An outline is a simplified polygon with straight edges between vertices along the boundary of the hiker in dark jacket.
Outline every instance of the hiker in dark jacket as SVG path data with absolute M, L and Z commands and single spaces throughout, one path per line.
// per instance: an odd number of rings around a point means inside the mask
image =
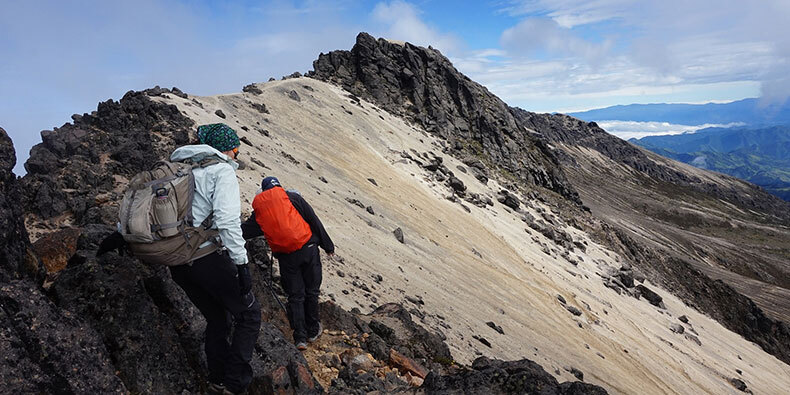
M 334 245 L 313 209 L 297 191 L 284 191 L 276 177 L 266 177 L 262 182 L 261 191 L 253 201 L 253 214 L 242 225 L 243 237 L 247 239 L 263 235 L 267 240 L 275 258 L 278 258 L 282 286 L 288 295 L 287 314 L 293 333 L 294 341 L 299 350 L 305 350 L 308 342 L 316 341 L 322 332 L 318 309 L 318 301 L 319 291 L 322 280 L 322 270 L 320 261 L 319 246 L 331 257 L 334 253 Z

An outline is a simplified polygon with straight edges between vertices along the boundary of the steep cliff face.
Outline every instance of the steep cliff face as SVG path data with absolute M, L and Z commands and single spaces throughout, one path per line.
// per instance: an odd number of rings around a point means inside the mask
M 472 156 L 494 165 L 493 167 L 515 177 L 514 180 L 546 188 L 574 201 L 578 201 L 577 194 L 568 182 L 551 150 L 517 124 L 507 105 L 485 88 L 457 71 L 445 56 L 434 49 L 390 42 L 384 39 L 376 39 L 365 33 L 360 33 L 353 48 L 349 51 L 340 50 L 320 55 L 313 65 L 315 70 L 307 76 L 336 83 L 356 95 L 374 101 L 389 112 L 407 117 L 427 130 L 440 136 L 447 142 L 446 148 L 460 156 Z

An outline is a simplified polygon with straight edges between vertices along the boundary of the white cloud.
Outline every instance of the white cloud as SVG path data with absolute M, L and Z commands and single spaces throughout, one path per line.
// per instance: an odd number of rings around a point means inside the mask
M 143 0 L 132 2 L 85 1 L 76 6 L 68 2 L 3 1 L 0 16 L 0 85 L 3 95 L 0 99 L 0 122 L 13 138 L 18 157 L 17 174 L 23 173 L 23 163 L 31 146 L 40 141 L 39 131 L 67 123 L 71 114 L 93 111 L 98 102 L 111 98 L 118 99 L 129 89 L 139 90 L 157 85 L 167 87 L 176 86 L 191 94 L 206 95 L 240 91 L 245 84 L 309 69 L 319 53 L 352 46 L 362 24 L 341 13 L 347 2 L 306 1 L 296 4 L 286 1 L 273 2 L 257 9 L 231 2 L 211 4 L 163 0 Z
M 693 133 L 699 130 L 712 127 L 727 128 L 741 126 L 744 124 L 742 123 L 716 124 L 688 125 L 673 124 L 665 122 L 647 122 L 625 121 L 598 121 L 597 124 L 603 129 L 609 133 L 626 140 L 633 138 L 639 139 L 646 136 L 669 135 L 674 135 L 688 133 Z
M 638 3 L 632 0 L 528 0 L 524 1 L 510 1 L 508 5 L 502 10 L 513 16 L 528 15 L 541 15 L 552 19 L 559 25 L 565 28 L 594 23 L 616 18 L 622 18 L 628 14 L 628 10 Z
M 724 83 L 760 83 L 762 96 L 766 101 L 781 102 L 790 97 L 790 78 L 786 77 L 790 56 L 790 2 L 783 0 L 764 0 L 758 3 L 735 0 L 675 0 L 653 1 L 621 0 L 521 0 L 510 2 L 501 10 L 512 16 L 523 17 L 522 21 L 502 33 L 502 45 L 512 60 L 507 66 L 517 69 L 518 63 L 534 65 L 534 61 L 563 62 L 565 71 L 552 75 L 559 87 L 565 86 L 564 81 L 599 81 L 611 84 L 606 91 L 615 91 L 629 87 L 662 87 L 670 89 L 691 85 L 712 85 Z M 582 82 L 575 90 L 581 93 L 595 93 L 599 86 Z M 530 62 L 518 59 L 526 54 L 530 54 Z M 610 74 L 617 73 L 621 78 Z
M 555 21 L 547 19 L 529 18 L 504 31 L 500 41 L 502 46 L 513 56 L 520 56 L 529 55 L 545 51 L 551 54 L 563 56 L 577 56 L 585 59 L 588 63 L 598 65 L 602 59 L 608 56 L 608 52 L 611 46 L 611 42 L 607 40 L 602 43 L 596 43 L 585 40 L 575 35 L 568 29 L 560 25 Z
M 462 50 L 462 43 L 458 38 L 451 34 L 442 33 L 435 28 L 430 26 L 419 17 L 420 11 L 413 5 L 403 1 L 398 0 L 389 2 L 381 2 L 376 5 L 372 13 L 372 19 L 380 31 L 373 32 L 374 34 L 388 39 L 404 41 L 421 46 L 431 46 L 439 50 L 446 56 L 452 55 Z

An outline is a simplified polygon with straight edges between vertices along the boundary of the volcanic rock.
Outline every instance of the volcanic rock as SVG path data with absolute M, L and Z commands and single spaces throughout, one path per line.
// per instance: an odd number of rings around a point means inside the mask
M 33 276 L 43 280 L 43 267 L 39 266 L 38 261 L 33 255 L 24 221 L 23 204 L 23 189 L 12 170 L 16 163 L 16 157 L 13 145 L 5 130 L 0 127 L 0 283 L 24 276 Z
M 402 229 L 399 227 L 393 231 L 393 233 L 395 237 L 400 243 L 404 243 L 404 237 Z
M 662 297 L 643 285 L 640 284 L 635 287 L 640 293 L 640 295 L 650 302 L 653 305 L 661 308 L 665 308 L 663 303 L 663 299 Z
M 567 382 L 560 384 L 555 378 L 536 363 L 526 359 L 515 361 L 506 362 L 480 357 L 475 360 L 470 368 L 461 368 L 456 372 L 443 376 L 431 372 L 426 378 L 422 388 L 428 393 L 519 393 L 552 394 L 607 394 L 604 389 L 594 385 L 581 382 Z
M 407 43 L 400 45 L 381 39 L 377 40 L 366 33 L 359 33 L 352 51 L 334 51 L 321 55 L 313 64 L 314 70 L 307 76 L 336 83 L 352 93 L 376 103 L 390 112 L 408 117 L 429 131 L 446 139 L 454 149 L 467 155 L 481 157 L 530 184 L 539 185 L 577 202 L 579 196 L 568 183 L 551 149 L 519 126 L 506 104 L 483 87 L 457 71 L 446 57 L 434 49 L 420 47 Z

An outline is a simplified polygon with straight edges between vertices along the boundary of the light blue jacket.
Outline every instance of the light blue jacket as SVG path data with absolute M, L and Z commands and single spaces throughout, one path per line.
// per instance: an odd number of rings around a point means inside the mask
M 221 163 L 203 168 L 195 168 L 193 172 L 195 179 L 195 195 L 193 199 L 192 209 L 194 224 L 199 224 L 213 211 L 213 228 L 218 229 L 221 240 L 235 264 L 239 265 L 248 263 L 247 255 L 241 229 L 240 197 L 238 181 L 235 174 L 238 164 L 228 157 L 209 145 L 188 145 L 177 148 L 170 157 L 170 161 L 182 161 L 188 159 L 199 161 L 212 156 L 218 158 Z

